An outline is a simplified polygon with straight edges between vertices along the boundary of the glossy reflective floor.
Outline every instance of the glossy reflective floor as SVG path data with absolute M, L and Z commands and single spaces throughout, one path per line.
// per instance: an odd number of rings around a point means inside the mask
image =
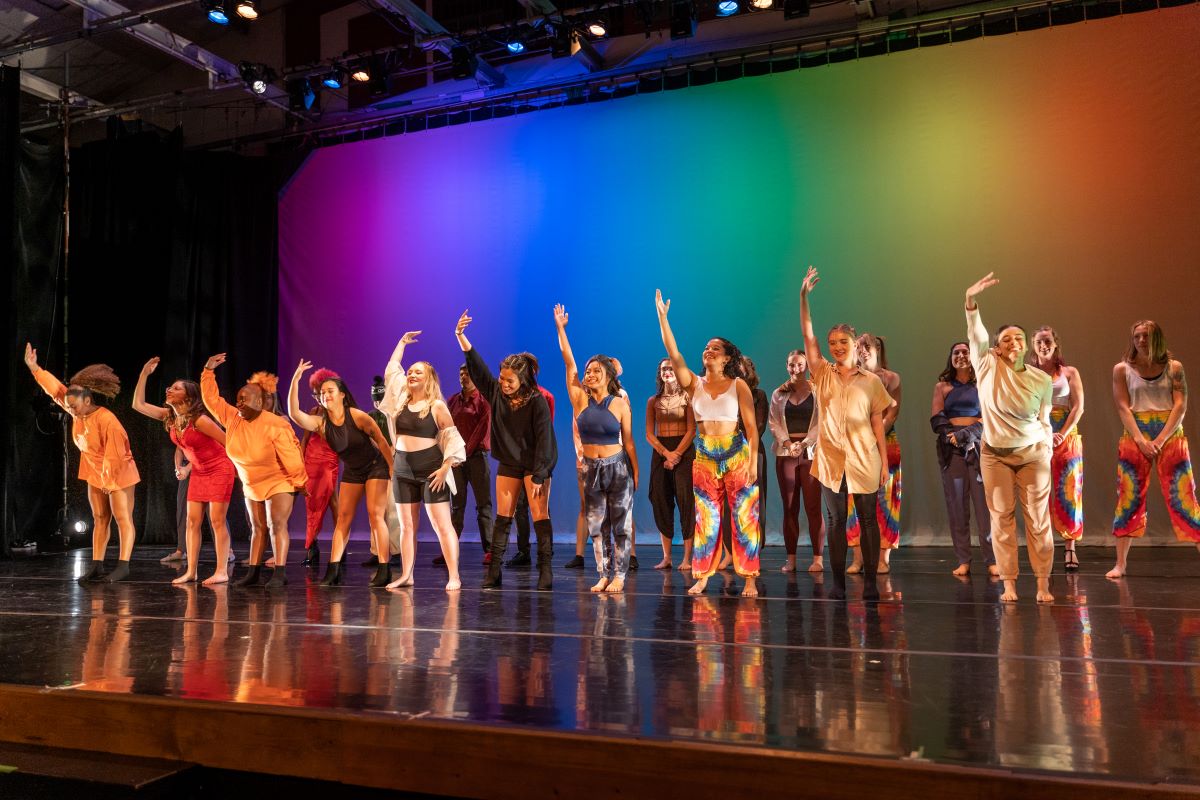
M 1107 581 L 1111 549 L 1080 549 L 1084 570 L 1076 577 L 1054 576 L 1055 605 L 1034 605 L 1032 578 L 1021 579 L 1022 602 L 1002 607 L 997 586 L 981 575 L 956 580 L 949 548 L 899 550 L 890 576 L 879 580 L 887 600 L 875 606 L 824 599 L 830 576 L 781 575 L 782 551 L 771 549 L 764 558 L 763 598 L 750 602 L 725 593 L 715 577 L 706 597 L 686 597 L 687 583 L 678 571 L 632 573 L 623 596 L 591 596 L 592 571 L 565 571 L 561 545 L 553 593 L 531 591 L 536 570 L 506 569 L 504 591 L 482 593 L 478 546 L 465 546 L 464 591 L 446 593 L 444 570 L 430 565 L 435 546 L 422 543 L 416 588 L 389 593 L 365 587 L 371 571 L 353 564 L 348 587 L 326 590 L 315 585 L 318 575 L 295 565 L 285 591 L 168 585 L 176 570 L 157 564 L 165 549 L 144 547 L 135 557 L 133 581 L 113 586 L 77 584 L 70 578 L 84 568 L 84 552 L 0 563 L 0 682 L 248 703 L 333 708 L 370 714 L 480 721 L 552 729 L 834 752 L 1153 782 L 1200 784 L 1200 561 L 1191 548 L 1136 548 L 1132 556 L 1133 578 Z M 655 548 L 643 545 L 643 564 L 652 563 Z M 851 595 L 861 594 L 861 580 L 851 578 Z

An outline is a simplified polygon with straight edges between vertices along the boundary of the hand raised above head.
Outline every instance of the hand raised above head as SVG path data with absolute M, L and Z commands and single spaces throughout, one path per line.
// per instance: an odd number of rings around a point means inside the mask
M 968 301 L 972 301 L 976 296 L 985 290 L 999 283 L 999 279 L 993 277 L 995 272 L 990 272 L 966 289 L 966 297 Z
M 563 328 L 567 326 L 569 320 L 569 316 L 562 304 L 556 304 L 554 307 L 554 316 L 555 322 L 558 327 Z
M 469 315 L 469 310 L 465 310 L 457 321 L 455 331 L 456 335 L 462 335 L 466 329 L 473 320 Z
M 141 372 L 146 375 L 152 374 L 156 369 L 160 362 L 160 357 L 156 356 L 149 359 L 144 365 Z
M 801 294 L 806 295 L 810 293 L 820 281 L 818 270 L 814 266 L 809 265 L 804 278 L 801 289 Z
M 205 365 L 205 369 L 212 370 L 226 362 L 227 353 L 221 353 L 212 356 L 208 359 Z
M 417 338 L 423 331 L 407 331 L 401 338 L 401 343 L 405 345 L 414 343 L 419 339 Z
M 24 362 L 31 371 L 37 369 L 37 353 L 36 349 L 32 348 L 31 344 L 27 342 L 25 346 L 24 357 Z
M 313 367 L 313 363 L 302 358 L 301 358 L 296 369 L 294 377 L 298 378 L 301 375 Z
M 670 304 L 670 300 L 664 300 L 662 294 L 661 290 L 656 289 L 655 297 L 657 313 L 661 316 L 666 316 L 669 310 Z

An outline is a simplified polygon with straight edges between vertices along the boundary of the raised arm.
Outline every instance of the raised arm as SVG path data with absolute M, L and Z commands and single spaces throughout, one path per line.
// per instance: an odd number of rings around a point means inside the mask
M 488 403 L 503 402 L 503 398 L 500 397 L 496 380 L 486 363 L 474 347 L 465 352 L 465 360 L 469 376 Z
M 47 371 L 38 366 L 36 350 L 28 342 L 25 347 L 24 362 L 37 383 L 55 403 L 65 410 L 69 411 L 65 403 L 65 399 L 67 388 L 60 381 Z
M 990 340 L 986 328 L 982 322 L 976 296 L 988 288 L 999 283 L 999 279 L 993 278 L 994 272 L 989 273 L 966 289 L 964 305 L 968 329 L 967 334 L 968 342 L 971 349 L 971 357 L 973 365 L 978 364 L 990 349 Z
M 407 345 L 415 343 L 422 331 L 408 331 L 401 338 L 396 345 L 385 369 L 384 379 L 386 384 L 390 384 L 395 377 L 404 377 L 405 371 L 403 365 L 403 359 Z
M 227 429 L 232 421 L 237 415 L 236 409 L 221 398 L 215 377 L 214 369 L 224 363 L 226 359 L 226 353 L 220 353 L 209 358 L 201 374 L 200 384 L 202 401 L 213 417 Z
M 472 346 L 465 334 L 465 330 L 473 320 L 469 315 L 469 309 L 464 311 L 456 324 L 455 332 L 457 340 L 461 350 L 466 353 L 472 350 Z
M 679 350 L 668 320 L 668 315 L 670 300 L 663 300 L 661 290 L 656 290 L 656 306 L 661 335 L 668 357 L 672 363 L 678 383 L 686 391 L 691 387 L 695 376 L 689 368 Z
M 308 414 L 300 409 L 298 395 L 298 386 L 300 379 L 305 372 L 312 368 L 312 363 L 301 358 L 291 379 L 288 392 L 288 416 L 303 430 L 311 432 L 319 432 L 321 425 L 321 417 Z
M 585 391 L 580 383 L 577 365 L 566 332 L 569 316 L 562 304 L 557 304 L 554 308 L 554 316 L 559 346 L 563 357 L 566 371 L 565 377 L 569 400 L 573 407 L 586 406 L 587 400 Z
M 819 343 L 814 333 L 809 299 L 809 295 L 819 281 L 818 271 L 814 267 L 809 266 L 801 288 L 800 299 L 800 312 L 802 332 L 805 345 L 805 353 L 810 369 L 825 360 L 820 350 Z
M 135 411 L 156 420 L 164 420 L 168 413 L 166 408 L 149 404 L 145 400 L 145 390 L 148 376 L 154 372 L 160 361 L 159 357 L 153 357 L 143 366 L 134 390 L 132 406 Z

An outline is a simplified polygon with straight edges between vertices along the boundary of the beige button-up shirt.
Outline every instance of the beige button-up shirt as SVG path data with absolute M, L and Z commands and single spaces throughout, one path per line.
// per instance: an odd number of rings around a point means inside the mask
M 819 434 L 815 452 L 815 474 L 821 484 L 836 491 L 840 490 L 844 476 L 850 494 L 869 494 L 879 490 L 882 465 L 878 445 L 870 418 L 894 404 L 880 379 L 874 374 L 857 367 L 852 381 L 843 382 L 834 365 L 823 359 L 810 365 L 813 377 L 812 384 L 818 410 Z

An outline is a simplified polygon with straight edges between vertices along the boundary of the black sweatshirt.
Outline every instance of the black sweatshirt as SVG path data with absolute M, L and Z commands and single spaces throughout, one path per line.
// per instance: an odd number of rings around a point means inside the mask
M 557 460 L 557 449 L 549 407 L 541 393 L 537 392 L 516 410 L 512 408 L 507 397 L 502 394 L 497 381 L 476 349 L 465 352 L 467 371 L 476 387 L 488 401 L 492 410 L 491 437 L 492 455 L 503 465 L 518 467 L 532 474 L 534 483 L 542 484 L 551 477 L 552 469 Z

